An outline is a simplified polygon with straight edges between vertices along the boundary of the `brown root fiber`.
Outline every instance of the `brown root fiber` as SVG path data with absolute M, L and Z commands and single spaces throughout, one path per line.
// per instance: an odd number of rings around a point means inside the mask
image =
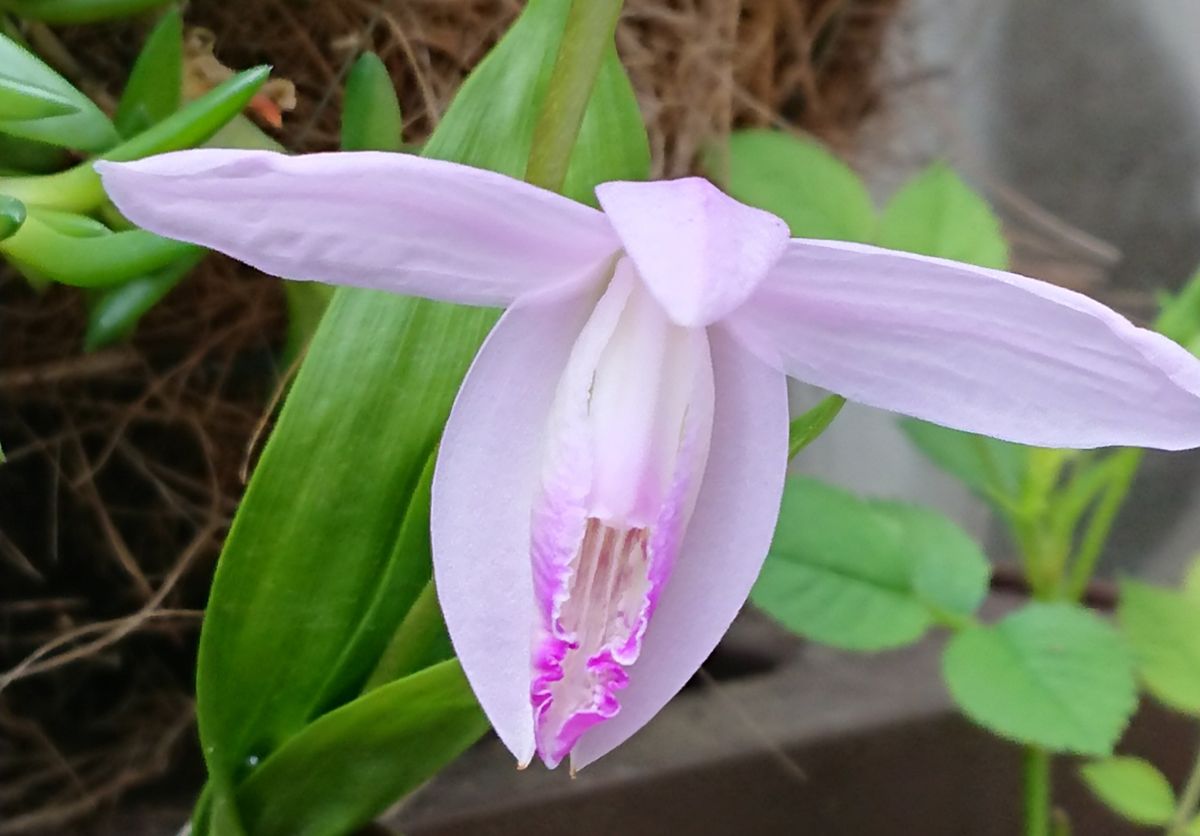
M 286 320 L 281 286 L 222 258 L 211 257 L 146 318 L 130 344 L 82 355 L 86 295 L 69 287 L 37 292 L 0 267 L 0 440 L 10 461 L 0 468 L 0 834 L 60 833 L 113 807 L 122 795 L 184 762 L 192 771 L 170 773 L 188 795 L 198 787 L 191 701 L 196 636 L 219 544 L 244 487 L 238 475 L 282 373 L 278 360 Z M 656 175 L 687 174 L 733 127 L 778 125 L 807 131 L 849 151 L 859 127 L 880 103 L 874 76 L 888 19 L 900 0 L 628 0 L 617 39 L 648 125 Z M 342 79 L 356 53 L 370 47 L 383 58 L 397 83 L 408 141 L 422 141 L 436 124 L 460 83 L 521 10 L 516 0 L 241 0 L 192 0 L 185 21 L 214 31 L 217 58 L 232 68 L 267 62 L 296 86 L 298 103 L 275 135 L 292 150 L 307 151 L 336 148 Z M 70 76 L 103 104 L 115 101 L 149 22 L 139 20 L 39 33 L 38 41 L 65 48 Z

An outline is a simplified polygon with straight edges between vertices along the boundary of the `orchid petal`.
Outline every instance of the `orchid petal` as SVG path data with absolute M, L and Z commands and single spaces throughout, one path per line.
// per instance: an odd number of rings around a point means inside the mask
M 540 475 L 545 429 L 557 386 L 574 343 L 595 302 L 595 293 L 584 292 L 513 307 L 503 315 L 477 356 L 457 396 L 443 436 L 432 487 L 431 530 L 436 588 L 450 635 L 469 682 L 500 738 L 523 765 L 534 755 L 533 718 L 529 695 L 535 606 L 530 557 L 531 507 Z
M 1160 335 L 1135 326 L 1114 311 L 1078 293 L 1010 273 L 856 244 L 797 240 L 753 296 L 729 321 L 746 344 L 793 376 L 858 401 L 958 429 L 1037 446 L 1084 448 L 1118 445 L 1179 449 L 1200 445 L 1200 363 L 1179 345 Z
M 469 304 L 506 305 L 526 293 L 542 290 L 587 273 L 620 247 L 602 213 L 561 196 L 493 172 L 404 154 L 369 152 L 313 154 L 293 157 L 265 151 L 203 149 L 168 154 L 122 164 L 102 162 L 95 164 L 111 199 L 132 222 L 159 234 L 217 249 L 275 276 L 364 287 Z
M 704 326 L 714 322 L 743 303 L 785 250 L 789 234 L 787 224 L 773 215 L 737 202 L 700 177 L 668 181 L 646 182 L 608 182 L 596 187 L 597 198 L 649 290 L 677 325 Z
M 680 552 L 644 637 L 639 659 L 628 671 L 629 683 L 621 693 L 621 708 L 618 714 L 585 733 L 572 752 L 572 766 L 581 769 L 609 752 L 647 723 L 686 683 L 712 651 L 747 598 L 771 543 L 782 495 L 787 457 L 788 421 L 786 381 L 783 375 L 745 350 L 719 327 L 708 329 L 715 388 L 715 410 L 710 449 L 704 479 Z

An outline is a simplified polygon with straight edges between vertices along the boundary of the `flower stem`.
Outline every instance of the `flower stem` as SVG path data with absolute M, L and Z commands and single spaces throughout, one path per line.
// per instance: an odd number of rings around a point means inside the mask
M 1024 780 L 1025 836 L 1050 836 L 1051 812 L 1051 758 L 1048 752 L 1038 747 L 1026 747 L 1024 755 Z
M 571 156 L 600 67 L 606 52 L 611 46 L 623 0 L 572 0 L 563 35 L 541 111 L 534 129 L 533 142 L 525 177 L 529 183 L 560 192 L 565 181 Z
M 1188 826 L 1195 817 L 1200 803 L 1200 747 L 1198 747 L 1192 768 L 1171 821 L 1165 832 L 1165 836 L 1183 836 L 1187 831 Z
M 1070 600 L 1078 600 L 1084 593 L 1095 569 L 1096 564 L 1110 535 L 1116 516 L 1129 492 L 1143 456 L 1143 450 L 1136 448 L 1125 448 L 1113 453 L 1113 470 L 1107 485 L 1091 515 L 1070 569 L 1066 589 L 1066 597 Z

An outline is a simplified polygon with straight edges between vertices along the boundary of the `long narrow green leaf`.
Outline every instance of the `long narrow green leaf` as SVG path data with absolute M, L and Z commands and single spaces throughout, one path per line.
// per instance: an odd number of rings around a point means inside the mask
M 384 686 L 315 721 L 255 769 L 236 792 L 237 805 L 247 832 L 259 836 L 342 836 L 371 821 L 397 799 L 426 780 L 475 741 L 488 727 L 457 661 L 451 660 Z
M 788 459 L 794 458 L 798 453 L 815 440 L 830 426 L 845 404 L 845 398 L 837 395 L 829 395 L 818 404 L 790 422 Z
M 150 155 L 192 147 L 205 141 L 242 110 L 266 80 L 270 71 L 270 67 L 259 67 L 240 73 L 142 133 L 110 149 L 101 155 L 104 160 L 127 161 Z M 37 205 L 77 212 L 91 212 L 105 199 L 99 177 L 92 168 L 92 161 L 86 161 L 67 171 L 55 175 L 32 177 L 0 178 L 0 191 L 23 200 L 28 205 Z
M 31 119 L 26 117 L 10 118 L 0 117 L 0 132 L 71 148 L 94 152 L 103 151 L 116 143 L 119 138 L 112 124 L 94 103 L 47 65 L 13 40 L 0 33 L 0 71 L 10 90 L 17 84 L 54 96 L 62 103 L 70 106 L 71 110 L 63 114 Z
M 165 4 L 166 0 L 11 0 L 6 4 L 19 16 L 54 24 L 74 24 L 89 23 L 137 14 Z
M 123 137 L 132 137 L 172 114 L 180 107 L 182 93 L 183 51 L 183 25 L 181 13 L 174 6 L 165 13 L 148 37 L 134 65 L 119 102 L 113 122 Z
M 204 250 L 198 250 L 151 274 L 139 277 L 107 290 L 93 304 L 89 312 L 87 328 L 84 339 L 84 350 L 92 351 L 128 337 L 134 330 L 142 316 L 167 295 L 204 257 Z
M 197 250 L 196 246 L 159 237 L 143 230 L 130 230 L 97 237 L 77 237 L 64 234 L 32 213 L 16 234 L 0 242 L 0 253 L 54 281 L 81 287 L 102 287 L 120 283 L 164 267 Z
M 27 217 L 27 211 L 23 203 L 16 199 L 0 194 L 0 241 L 11 237 L 20 229 Z
M 427 555 L 396 555 L 397 538 L 412 494 L 441 431 L 457 387 L 477 347 L 497 317 L 496 311 L 462 308 L 359 290 L 339 290 L 319 327 L 239 511 L 218 568 L 201 641 L 197 689 L 200 734 L 211 773 L 239 776 L 249 756 L 265 757 L 298 732 L 342 684 L 328 679 L 359 628 L 392 559 L 427 560 Z M 424 151 L 429 154 L 520 176 L 528 156 L 534 123 L 563 24 L 566 4 L 552 0 L 534 0 L 501 43 L 469 78 Z M 590 199 L 595 183 L 610 179 L 637 179 L 647 176 L 648 146 L 627 81 L 611 48 L 583 125 L 569 180 L 573 196 Z M 388 618 L 398 624 L 405 602 L 400 601 Z M 419 501 L 408 514 L 428 515 L 427 505 Z
M 376 54 L 368 52 L 359 57 L 348 75 L 345 89 L 341 133 L 341 148 L 347 151 L 369 150 L 399 151 L 402 143 L 402 115 L 391 78 L 386 67 Z
M 73 160 L 66 149 L 47 143 L 14 136 L 0 132 L 0 176 L 17 176 L 29 174 L 45 174 L 60 171 Z
M 16 79 L 0 72 L 0 120 L 23 121 L 78 113 L 78 106 L 61 95 L 31 83 Z

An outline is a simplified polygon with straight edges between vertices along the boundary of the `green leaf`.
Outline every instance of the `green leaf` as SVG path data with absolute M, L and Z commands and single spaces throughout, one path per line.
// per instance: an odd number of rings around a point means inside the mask
M 930 626 L 940 621 L 968 621 L 986 593 L 989 566 L 976 544 L 950 521 L 928 509 L 891 502 L 868 501 L 811 479 L 791 478 L 787 485 L 774 541 L 752 596 L 754 603 L 790 629 L 809 638 L 841 648 L 870 651 L 902 646 L 920 638 Z
M 1133 581 L 1124 581 L 1120 587 L 1118 620 L 1124 634 L 1132 649 L 1139 675 L 1148 691 L 1157 699 L 1171 708 L 1194 715 L 1200 715 L 1200 604 L 1180 593 Z
M 1188 347 L 1200 333 L 1200 271 L 1197 271 L 1174 297 L 1164 296 L 1161 301 L 1161 310 L 1154 324 L 1155 330 Z
M 755 129 L 735 132 L 730 140 L 730 162 L 729 193 L 737 199 L 775 214 L 787 222 L 793 236 L 863 242 L 870 242 L 875 238 L 876 218 L 870 196 L 860 178 L 845 164 L 814 140 L 773 131 Z
M 114 18 L 131 16 L 165 4 L 166 0 L 10 0 L 6 5 L 18 16 L 53 24 L 70 24 L 91 23 Z
M 953 636 L 943 657 L 943 673 L 952 696 L 965 714 L 980 725 L 1005 738 L 1055 751 L 1098 756 L 1108 755 L 1136 706 L 1136 689 L 1130 658 L 1117 633 L 1099 617 L 1080 606 L 1062 603 L 1032 603 L 991 626 L 972 627 Z
M 1029 448 L 1013 443 L 951 429 L 915 419 L 907 418 L 899 420 L 900 428 L 917 449 L 941 469 L 961 480 L 965 485 L 982 498 L 999 505 L 1017 496 L 1027 464 Z
M 346 151 L 373 150 L 399 152 L 402 141 L 402 117 L 400 107 L 391 78 L 385 65 L 376 54 L 367 51 L 356 61 L 347 78 L 344 100 L 341 133 L 341 148 Z
M 60 104 L 71 107 L 65 114 L 41 118 L 0 118 L 0 133 L 7 133 L 19 137 L 92 152 L 103 151 L 120 140 L 111 123 L 94 103 L 47 65 L 16 42 L 0 33 L 0 67 L 2 71 L 0 88 L 14 90 L 16 85 L 24 85 L 27 90 L 35 90 L 54 97 Z
M 26 219 L 27 213 L 25 206 L 19 200 L 0 194 L 0 242 L 11 237 L 18 232 Z
M 182 16 L 177 8 L 173 7 L 165 12 L 148 37 L 134 65 L 119 102 L 113 122 L 123 137 L 131 137 L 169 116 L 179 108 L 182 94 L 183 50 L 183 29 Z
M 789 459 L 793 458 L 827 429 L 840 412 L 845 403 L 845 398 L 835 395 L 824 398 L 821 402 L 792 421 L 789 428 Z
M 406 600 L 377 598 L 378 587 L 395 560 L 428 561 L 428 553 L 402 553 L 397 542 L 406 519 L 427 521 L 427 503 L 412 496 L 437 441 L 462 375 L 497 315 L 495 311 L 463 308 L 362 290 L 339 289 L 318 328 L 237 515 L 219 563 L 201 638 L 197 691 L 200 733 L 210 773 L 237 776 L 250 755 L 265 757 L 306 725 L 348 683 L 329 680 L 370 612 L 372 635 L 389 635 L 405 616 Z M 466 82 L 424 150 L 426 154 L 520 176 L 525 166 L 533 125 L 563 25 L 566 4 L 536 0 Z M 639 179 L 647 176 L 647 143 L 629 86 L 611 48 L 581 132 L 570 175 L 574 196 L 588 196 L 596 183 L 611 179 Z
M 1169 823 L 1174 813 L 1176 800 L 1171 784 L 1155 766 L 1143 759 L 1135 757 L 1119 756 L 1085 764 L 1080 770 L 1081 776 L 1093 793 L 1111 809 L 1130 821 L 1145 826 L 1161 826 Z
M 170 292 L 199 262 L 205 254 L 203 250 L 198 250 L 153 273 L 133 279 L 113 288 L 107 289 L 95 300 L 89 311 L 87 328 L 84 339 L 85 351 L 92 351 L 126 338 L 132 333 L 141 317 Z
M 881 246 L 926 255 L 952 259 L 991 268 L 1002 269 L 1008 265 L 1008 248 L 997 219 L 986 202 L 967 186 L 952 169 L 941 163 L 931 166 L 908 183 L 894 196 L 884 211 L 880 226 L 879 242 Z
M 1181 589 L 1183 595 L 1197 606 L 1200 606 L 1200 557 L 1194 556 L 1191 563 L 1187 569 L 1184 576 Z
M 397 799 L 421 784 L 475 741 L 488 727 L 457 662 L 453 659 L 374 690 L 313 722 L 252 771 L 235 793 L 245 831 L 256 836 L 342 836 L 373 820 Z
M 61 170 L 73 160 L 66 149 L 47 143 L 24 139 L 0 132 L 0 171 L 1 175 L 32 174 L 49 173 Z
M 228 121 L 240 113 L 269 75 L 269 67 L 259 67 L 238 74 L 145 131 L 102 154 L 104 160 L 127 161 L 147 156 L 191 147 L 205 141 Z M 37 205 L 78 212 L 92 212 L 105 198 L 99 177 L 92 168 L 92 161 L 86 161 L 69 170 L 55 175 L 0 179 L 0 192 L 17 197 L 30 206 Z
M 0 241 L 0 253 L 50 279 L 65 284 L 83 287 L 102 287 L 117 284 L 160 269 L 199 250 L 193 245 L 167 239 L 142 230 L 131 230 L 90 237 L 79 237 L 61 232 L 45 219 L 32 212 L 15 235 Z
M 21 121 L 73 114 L 78 112 L 78 106 L 57 93 L 0 73 L 0 120 Z
M 381 657 L 401 630 L 402 624 L 423 592 L 432 586 L 432 573 L 428 511 L 436 455 L 430 454 L 409 500 L 407 509 L 390 555 L 378 580 L 372 599 L 329 672 L 317 699 L 318 710 L 326 710 L 352 698 L 368 684 L 368 679 L 379 667 Z M 416 670 L 394 667 L 392 674 L 370 684 L 377 685 Z M 449 642 L 427 634 L 420 637 L 441 648 Z M 439 614 L 437 625 L 444 632 Z

